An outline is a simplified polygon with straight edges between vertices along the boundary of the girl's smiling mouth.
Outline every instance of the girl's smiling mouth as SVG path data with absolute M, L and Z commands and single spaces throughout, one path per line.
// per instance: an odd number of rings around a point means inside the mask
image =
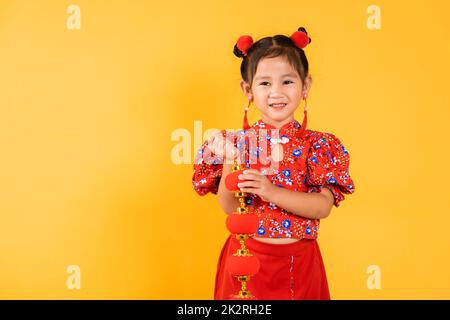
M 269 107 L 276 109 L 284 109 L 282 108 L 286 107 L 287 104 L 285 103 L 278 103 L 276 104 L 269 104 Z

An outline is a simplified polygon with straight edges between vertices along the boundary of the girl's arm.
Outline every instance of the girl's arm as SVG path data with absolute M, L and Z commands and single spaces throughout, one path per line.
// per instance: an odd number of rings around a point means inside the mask
M 298 192 L 283 188 L 278 187 L 271 182 L 268 178 L 257 170 L 253 169 L 249 169 L 244 171 L 242 175 L 239 176 L 239 179 L 247 181 L 237 184 L 241 191 L 246 192 L 250 192 L 256 194 L 262 198 L 262 200 L 273 203 L 279 207 L 299 216 L 311 219 L 322 219 L 328 217 L 331 211 L 334 201 L 334 197 L 331 191 L 327 187 L 322 188 L 321 193 L 313 192 L 309 193 L 303 192 Z
M 334 197 L 332 193 L 328 188 L 324 187 L 320 193 L 314 192 L 308 193 L 302 192 L 298 192 L 274 186 L 276 187 L 269 197 L 269 201 L 282 208 L 294 214 L 311 219 L 323 219 L 329 216 L 334 202 Z
M 220 205 L 225 212 L 225 213 L 229 214 L 234 211 L 239 207 L 239 201 L 237 197 L 235 197 L 234 193 L 228 190 L 225 185 L 225 178 L 232 170 L 232 164 L 223 164 L 223 168 L 222 175 L 219 186 L 217 196 L 218 194 L 218 201 Z

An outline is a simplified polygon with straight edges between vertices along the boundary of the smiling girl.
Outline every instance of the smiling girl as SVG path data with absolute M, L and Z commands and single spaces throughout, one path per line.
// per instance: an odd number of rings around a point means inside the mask
M 242 78 L 240 86 L 250 105 L 253 101 L 260 114 L 260 119 L 250 127 L 247 122 L 247 107 L 244 119 L 244 129 L 255 131 L 259 141 L 270 141 L 265 150 L 266 154 L 281 153 L 278 170 L 269 174 L 252 167 L 247 159 L 244 164 L 247 169 L 239 177 L 238 188 L 247 194 L 246 203 L 250 210 L 258 216 L 259 227 L 255 234 L 246 241 L 246 245 L 260 261 L 260 270 L 248 284 L 248 289 L 259 299 L 330 299 L 325 270 L 317 240 L 320 220 L 329 216 L 333 205 L 338 208 L 345 195 L 353 193 L 355 188 L 349 173 L 349 154 L 334 134 L 306 129 L 307 119 L 307 98 L 312 82 L 307 60 L 303 48 L 311 42 L 305 28 L 301 27 L 289 37 L 284 35 L 263 38 L 254 43 L 250 36 L 241 36 L 234 47 L 234 55 L 243 58 L 240 69 Z M 225 177 L 231 172 L 232 162 L 240 159 L 244 152 L 222 130 L 204 142 L 196 156 L 192 181 L 194 189 L 200 196 L 210 192 L 218 195 L 218 203 L 228 215 L 239 207 L 239 200 L 225 186 Z M 224 245 L 218 262 L 214 299 L 227 299 L 241 288 L 239 284 L 227 271 L 225 267 L 227 258 L 240 247 L 239 241 L 230 235 Z M 303 123 L 297 121 L 293 115 L 303 100 L 305 101 Z M 279 140 L 267 135 L 267 130 L 276 130 Z M 212 154 L 215 161 L 205 161 L 204 153 Z M 264 153 L 257 147 L 256 154 Z M 249 153 L 256 152 L 250 148 Z

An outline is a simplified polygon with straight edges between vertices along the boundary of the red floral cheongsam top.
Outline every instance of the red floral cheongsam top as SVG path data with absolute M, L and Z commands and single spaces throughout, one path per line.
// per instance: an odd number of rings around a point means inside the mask
M 352 194 L 355 189 L 354 184 L 349 174 L 349 155 L 340 140 L 332 134 L 307 129 L 303 131 L 298 121 L 294 120 L 286 124 L 278 130 L 269 124 L 259 120 L 253 124 L 249 130 L 253 130 L 259 144 L 252 144 L 245 140 L 243 144 L 248 147 L 242 150 L 246 157 L 245 168 L 250 168 L 251 156 L 258 159 L 271 154 L 272 146 L 278 143 L 282 145 L 282 159 L 277 163 L 276 170 L 269 172 L 267 176 L 276 186 L 299 192 L 320 192 L 323 187 L 329 188 L 333 193 L 335 207 L 339 207 L 339 203 L 345 199 L 344 194 Z M 277 206 L 273 203 L 264 201 L 258 196 L 247 192 L 246 203 L 250 212 L 256 213 L 259 219 L 259 227 L 255 236 L 270 238 L 299 238 L 316 239 L 318 234 L 320 219 L 310 219 L 295 215 Z M 209 192 L 217 194 L 223 168 L 222 161 L 209 152 L 212 156 L 209 161 L 205 161 L 204 153 L 209 142 L 205 141 L 195 156 L 192 181 L 194 189 L 199 195 L 205 195 Z M 276 139 L 270 132 L 277 132 Z M 226 131 L 222 129 L 222 134 L 226 138 Z M 242 144 L 238 143 L 234 145 L 239 148 Z M 239 133 L 244 134 L 244 130 Z

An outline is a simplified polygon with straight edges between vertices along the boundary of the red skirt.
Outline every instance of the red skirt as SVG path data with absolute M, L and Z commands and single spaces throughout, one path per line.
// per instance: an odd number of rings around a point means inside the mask
M 330 300 L 330 296 L 323 262 L 317 241 L 312 239 L 304 239 L 290 244 L 270 244 L 261 242 L 252 238 L 245 241 L 246 246 L 253 255 L 257 256 L 260 262 L 260 271 L 248 281 L 247 288 L 256 299 L 263 300 Z M 240 282 L 228 273 L 225 267 L 228 257 L 234 253 L 240 246 L 240 242 L 230 233 L 222 249 L 218 263 L 216 276 L 214 300 L 229 300 L 232 294 L 238 294 L 241 287 Z

